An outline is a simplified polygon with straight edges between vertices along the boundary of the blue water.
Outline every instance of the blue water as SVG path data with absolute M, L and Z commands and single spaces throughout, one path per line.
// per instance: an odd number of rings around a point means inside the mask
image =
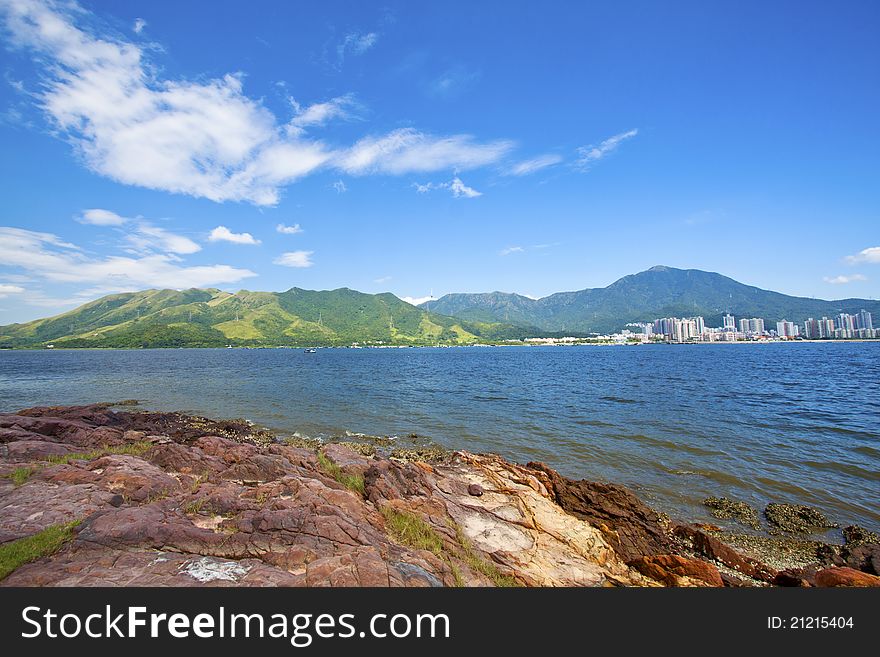
M 734 497 L 762 508 L 770 501 L 805 503 L 821 508 L 836 521 L 880 530 L 880 343 L 767 344 L 466 348 L 442 349 L 321 349 L 315 355 L 287 349 L 246 350 L 240 349 L 95 351 L 0 351 L 0 410 L 9 411 L 36 405 L 58 405 L 135 398 L 151 409 L 188 411 L 215 417 L 244 417 L 283 433 L 329 436 L 348 432 L 403 436 L 414 432 L 451 448 L 496 452 L 518 462 L 542 460 L 568 476 L 617 482 L 632 487 L 646 502 L 681 519 L 713 521 L 700 502 L 709 495 Z

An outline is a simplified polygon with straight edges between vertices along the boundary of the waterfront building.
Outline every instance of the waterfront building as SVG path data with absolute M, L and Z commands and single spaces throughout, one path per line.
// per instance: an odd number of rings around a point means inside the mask
M 734 316 L 733 316 L 728 313 L 723 316 L 723 329 L 728 330 L 735 330 L 735 320 Z

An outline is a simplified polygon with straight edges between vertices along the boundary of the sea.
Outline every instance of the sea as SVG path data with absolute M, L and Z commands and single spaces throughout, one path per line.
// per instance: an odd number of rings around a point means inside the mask
M 38 405 L 68 405 L 137 398 L 144 409 L 188 412 L 215 418 L 245 418 L 278 434 L 330 438 L 360 434 L 392 437 L 403 447 L 411 443 L 413 434 L 448 448 L 497 453 L 515 462 L 542 461 L 569 477 L 623 483 L 654 508 L 680 520 L 727 524 L 712 517 L 702 501 L 711 496 L 742 500 L 762 510 L 769 502 L 806 504 L 820 509 L 841 526 L 856 524 L 880 532 L 880 342 L 802 343 L 531 347 L 390 348 L 261 349 L 70 350 L 0 351 L 0 411 L 7 412 Z

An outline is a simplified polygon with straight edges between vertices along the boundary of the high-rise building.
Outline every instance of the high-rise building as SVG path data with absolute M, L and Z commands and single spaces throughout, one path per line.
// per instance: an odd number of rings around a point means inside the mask
M 735 320 L 734 316 L 733 316 L 728 313 L 723 316 L 723 328 L 726 330 L 731 330 L 731 331 L 735 330 Z
M 819 322 L 813 318 L 810 318 L 804 322 L 804 337 L 807 339 L 817 339 L 820 337 L 819 330 Z
M 857 317 L 858 317 L 858 329 L 873 329 L 872 313 L 862 309 Z
M 749 332 L 750 332 L 756 335 L 763 335 L 764 331 L 764 320 L 761 318 L 753 318 L 749 320 Z
M 793 338 L 798 336 L 798 325 L 789 321 L 783 320 L 776 323 L 778 337 L 783 338 Z
M 702 336 L 706 331 L 704 318 L 701 316 L 699 316 L 694 318 L 695 325 L 696 329 L 696 336 Z
M 749 320 L 744 318 L 739 320 L 739 332 L 744 333 L 749 333 Z
M 834 321 L 823 316 L 818 322 L 819 328 L 819 338 L 822 339 L 835 338 L 835 330 Z

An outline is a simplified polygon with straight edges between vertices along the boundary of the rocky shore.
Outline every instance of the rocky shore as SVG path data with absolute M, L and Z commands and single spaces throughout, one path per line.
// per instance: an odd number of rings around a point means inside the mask
M 241 421 L 217 421 L 180 414 L 119 410 L 106 404 L 77 407 L 40 407 L 0 416 L 0 585 L 9 586 L 745 586 L 880 586 L 880 549 L 875 536 L 850 527 L 847 545 L 836 546 L 790 538 L 723 535 L 715 527 L 675 523 L 649 508 L 622 486 L 567 479 L 542 463 L 516 465 L 496 456 L 418 448 L 385 452 L 365 443 L 327 444 L 281 439 Z M 797 558 L 785 559 L 761 541 L 783 546 L 798 543 Z M 799 512 L 773 508 L 781 523 L 796 520 Z

